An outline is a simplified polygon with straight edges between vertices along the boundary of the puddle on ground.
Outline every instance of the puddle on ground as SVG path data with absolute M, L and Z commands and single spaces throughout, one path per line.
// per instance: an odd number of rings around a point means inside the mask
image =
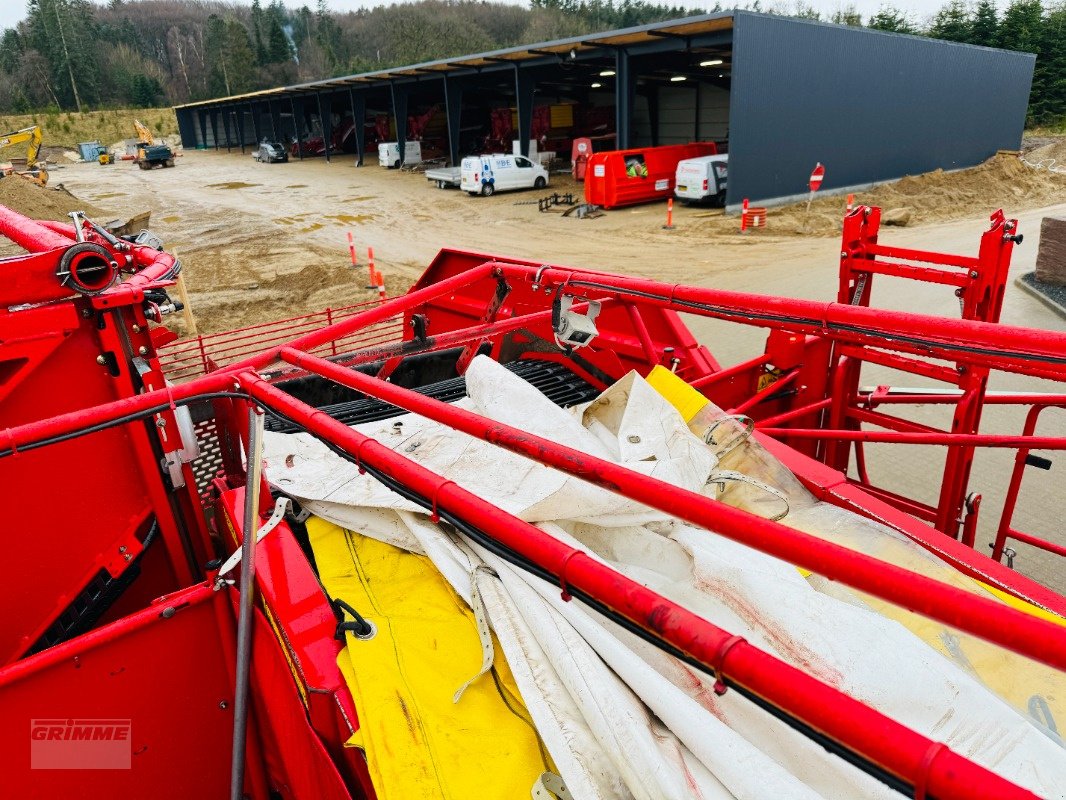
M 347 198 L 340 202 L 362 202 L 375 200 L 376 198 L 372 196 L 363 196 L 359 197 Z
M 215 184 L 211 184 L 206 188 L 237 189 L 249 188 L 259 186 L 261 185 L 237 181 L 230 182 L 227 182 Z
M 111 193 L 106 193 L 95 195 L 95 199 L 102 199 L 118 197 L 124 197 L 128 195 L 123 192 L 109 192 Z
M 326 218 L 336 220 L 344 224 L 361 224 L 376 219 L 376 215 L 365 214 L 361 215 L 339 214 L 333 215 L 326 215 Z
M 276 224 L 289 225 L 293 224 L 295 220 L 292 218 L 281 217 L 283 218 L 276 218 L 272 221 Z
M 161 221 L 165 223 L 175 223 L 181 220 L 181 217 L 176 215 L 169 215 L 171 216 L 162 217 Z
M 284 188 L 290 189 L 307 188 L 307 185 L 303 184 L 296 184 L 292 185 L 289 185 Z
M 300 232 L 305 233 L 312 232 L 316 230 L 320 229 L 324 226 L 320 223 L 313 223 L 307 227 L 301 229 Z

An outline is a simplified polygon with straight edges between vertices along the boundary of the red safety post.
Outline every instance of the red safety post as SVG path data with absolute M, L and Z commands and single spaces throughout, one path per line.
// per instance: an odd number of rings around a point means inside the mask
M 669 230 L 675 229 L 672 221 L 673 201 L 672 197 L 668 199 L 667 208 L 667 214 L 666 223 L 662 229 Z
M 387 300 L 384 278 L 382 273 L 378 272 L 375 277 L 379 295 L 379 299 L 383 302 Z
M 846 213 L 849 214 L 853 211 L 854 207 L 854 194 L 848 194 L 846 201 Z
M 749 202 L 748 198 L 743 198 L 742 204 L 741 225 L 740 229 L 742 233 L 746 231 L 748 214 Z
M 357 254 L 353 239 L 353 234 L 349 231 L 347 235 L 351 264 L 353 268 L 358 267 L 357 258 Z
M 373 247 L 368 247 L 368 284 L 366 288 L 371 289 L 376 288 L 376 271 Z

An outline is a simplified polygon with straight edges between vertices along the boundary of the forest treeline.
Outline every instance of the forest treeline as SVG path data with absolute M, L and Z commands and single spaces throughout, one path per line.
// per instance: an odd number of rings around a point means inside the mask
M 645 23 L 707 12 L 707 8 L 662 5 L 644 0 L 531 0 L 529 6 L 471 0 L 423 0 L 342 13 L 331 10 L 327 0 L 292 9 L 275 0 L 252 0 L 251 4 L 205 0 L 113 0 L 102 6 L 83 0 L 28 0 L 25 20 L 0 35 L 0 113 L 21 113 L 48 109 L 79 110 L 125 106 L 162 106 L 271 87 Z M 801 0 L 787 6 L 755 0 L 742 7 L 758 11 L 1035 53 L 1038 57 L 1029 113 L 1031 123 L 1048 124 L 1066 119 L 1066 5 L 1045 5 L 1039 0 L 1015 0 L 1001 9 L 990 0 L 952 0 L 929 19 L 921 19 L 889 4 L 867 19 L 848 7 L 827 17 Z

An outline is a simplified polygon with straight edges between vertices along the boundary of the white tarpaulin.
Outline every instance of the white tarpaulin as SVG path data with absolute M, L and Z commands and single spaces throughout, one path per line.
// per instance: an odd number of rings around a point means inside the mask
M 539 732 L 572 795 L 577 798 L 889 798 L 896 794 L 752 705 L 734 691 L 715 696 L 712 677 L 698 673 L 579 603 L 562 601 L 558 589 L 430 522 L 424 511 L 388 490 L 306 434 L 267 434 L 265 453 L 268 480 L 314 513 L 337 525 L 428 556 L 468 603 L 477 591 Z M 358 426 L 358 430 L 549 533 L 587 552 L 706 619 L 1042 796 L 1066 800 L 1066 749 L 987 687 L 976 672 L 954 662 L 858 595 L 801 573 L 786 563 L 413 414 Z M 682 487 L 774 517 L 791 508 L 783 523 L 814 532 L 829 527 L 826 538 L 879 553 L 899 548 L 925 571 L 938 569 L 921 550 L 887 528 L 817 502 L 763 450 L 750 441 L 719 456 L 646 381 L 632 373 L 583 410 L 561 410 L 531 386 L 488 358 L 477 357 L 466 372 L 468 397 L 460 403 L 472 411 Z M 716 482 L 714 477 L 739 470 L 753 480 Z

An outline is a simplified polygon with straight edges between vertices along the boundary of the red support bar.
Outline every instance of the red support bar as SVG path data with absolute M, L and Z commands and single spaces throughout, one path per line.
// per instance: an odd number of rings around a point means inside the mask
M 872 484 L 867 481 L 856 481 L 849 478 L 849 483 L 860 487 L 874 497 L 884 501 L 912 516 L 930 523 L 934 522 L 937 516 L 937 509 L 927 504 L 898 494 Z
M 830 439 L 876 443 L 899 443 L 944 446 L 967 446 L 1016 449 L 1020 448 L 1066 450 L 1066 437 L 1035 437 L 983 434 L 923 433 L 847 430 L 783 428 L 761 428 L 761 433 L 778 438 L 787 436 L 806 439 Z
M 645 357 L 650 365 L 655 365 L 660 363 L 652 338 L 637 306 L 632 303 L 627 303 L 625 306 L 626 311 L 633 326 Z
M 864 422 L 892 430 L 902 432 L 936 434 L 942 434 L 949 435 L 949 432 L 911 421 L 867 409 L 850 407 L 846 412 L 846 417 L 860 422 Z
M 974 257 L 932 252 L 878 244 L 868 244 L 864 251 L 871 255 L 927 263 L 931 263 L 967 269 L 973 269 L 981 265 L 980 259 Z
M 735 685 L 740 686 L 870 760 L 911 785 L 924 786 L 929 795 L 945 800 L 980 797 L 989 799 L 1036 798 L 1032 794 L 797 669 L 760 650 L 574 548 L 550 536 L 450 481 L 290 396 L 250 372 L 240 374 L 241 384 L 261 403 L 299 421 L 311 434 L 332 442 L 359 461 L 393 475 L 420 496 L 435 499 L 436 505 L 473 525 L 512 550 L 555 575 L 564 575 L 568 586 L 601 600 L 626 618 L 663 639 Z M 290 350 L 287 356 L 324 369 L 327 365 Z M 1066 637 L 1058 626 L 1043 622 L 1044 634 L 1062 639 Z M 569 450 L 575 460 L 572 469 L 588 459 L 585 454 Z M 661 482 L 655 481 L 654 496 L 662 500 Z M 1040 621 L 1015 611 L 1027 624 Z M 550 442 L 551 450 L 562 449 Z M 1048 639 L 1049 650 L 1056 644 Z
M 790 410 L 790 411 L 760 420 L 755 422 L 756 428 L 761 430 L 762 428 L 780 424 L 795 419 L 820 411 L 830 406 L 833 402 L 833 398 L 826 398 L 816 402 Z
M 338 383 L 578 477 L 822 575 L 1066 671 L 1066 630 L 992 601 L 722 503 L 562 445 L 394 385 L 287 348 L 280 354 L 283 360 Z
M 740 414 L 745 412 L 756 406 L 782 389 L 786 388 L 798 377 L 801 372 L 801 368 L 797 367 L 784 375 L 774 382 L 769 384 L 762 389 L 734 408 L 729 409 L 727 413 L 734 414 Z
M 958 386 L 959 374 L 954 369 L 920 360 L 869 348 L 845 345 L 838 349 L 840 353 L 870 363 L 875 363 L 893 369 L 923 376 L 934 380 Z
M 873 260 L 863 260 L 857 262 L 852 268 L 857 272 L 864 272 L 911 279 L 924 282 L 962 287 L 968 286 L 972 281 L 967 275 L 924 267 Z
M 693 381 L 691 385 L 699 391 L 751 370 L 769 363 L 771 356 L 765 353 L 752 359 L 737 364 Z

